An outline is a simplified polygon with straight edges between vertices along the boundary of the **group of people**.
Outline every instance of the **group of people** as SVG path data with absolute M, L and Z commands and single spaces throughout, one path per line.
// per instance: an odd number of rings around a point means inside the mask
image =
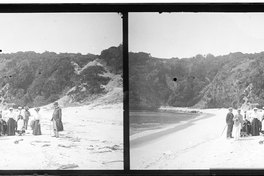
M 228 140 L 230 138 L 235 138 L 235 140 L 237 140 L 241 137 L 252 136 L 259 136 L 260 134 L 264 134 L 264 113 L 260 112 L 263 111 L 256 108 L 253 109 L 253 113 L 250 109 L 250 111 L 244 111 L 242 115 L 241 110 L 242 109 L 238 109 L 236 114 L 234 116 L 233 112 L 233 108 L 230 107 L 228 113 L 226 117 L 227 131 L 227 136 Z M 232 135 L 233 132 L 234 134 L 234 137 Z M 234 133 L 233 130 L 233 128 L 234 129 Z
M 33 135 L 41 135 L 41 123 L 40 123 L 42 118 L 39 107 L 34 108 L 34 111 L 32 112 L 29 111 L 29 107 L 25 106 L 24 109 L 22 107 L 18 107 L 18 111 L 16 112 L 15 112 L 13 107 L 10 107 L 8 112 L 4 114 L 1 110 L 0 113 L 0 135 L 2 136 L 6 135 L 8 136 L 21 135 L 25 134 L 26 130 L 28 130 L 28 126 L 30 125 Z M 50 120 L 52 121 L 52 126 L 54 134 L 53 137 L 59 137 L 59 131 L 63 131 L 62 115 L 62 111 L 60 107 L 59 106 L 58 102 L 56 102 L 52 105 L 54 105 L 54 111 Z M 29 123 L 29 119 L 31 119 L 31 121 L 29 125 Z

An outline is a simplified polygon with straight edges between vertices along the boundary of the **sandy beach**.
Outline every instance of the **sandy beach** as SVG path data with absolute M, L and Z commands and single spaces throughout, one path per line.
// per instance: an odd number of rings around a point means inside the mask
M 259 144 L 259 140 L 264 140 L 263 136 L 248 137 L 240 139 L 238 142 L 233 139 L 226 140 L 225 120 L 227 109 L 202 109 L 178 108 L 162 107 L 165 109 L 187 111 L 196 110 L 202 112 L 201 115 L 194 119 L 177 124 L 169 128 L 142 134 L 132 137 L 130 143 L 131 169 L 197 169 L 220 168 L 263 168 L 263 160 L 260 153 L 264 152 L 264 145 Z
M 42 108 L 40 112 L 42 113 L 41 125 L 42 135 L 33 137 L 31 129 L 23 136 L 1 136 L 0 139 L 1 143 L 0 147 L 1 153 L 0 169 L 21 170 L 32 170 L 67 169 L 76 170 L 80 169 L 84 170 L 89 169 L 94 169 L 98 170 L 103 169 L 123 169 L 123 108 L 122 104 L 115 104 L 113 105 L 104 105 L 93 107 L 93 105 L 89 106 L 70 107 L 62 109 L 63 117 L 64 131 L 60 133 L 60 138 L 51 137 L 51 126 L 50 119 L 53 111 L 50 109 Z

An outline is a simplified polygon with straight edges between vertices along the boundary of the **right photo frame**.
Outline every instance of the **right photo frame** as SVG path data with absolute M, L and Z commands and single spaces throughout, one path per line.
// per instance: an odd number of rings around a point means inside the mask
M 230 169 L 254 169 L 263 168 L 263 157 L 259 154 L 264 151 L 264 68 L 264 23 L 264 13 L 226 12 L 174 12 L 170 13 L 146 12 L 129 12 L 128 17 L 129 83 L 129 112 L 130 170 L 171 170 Z

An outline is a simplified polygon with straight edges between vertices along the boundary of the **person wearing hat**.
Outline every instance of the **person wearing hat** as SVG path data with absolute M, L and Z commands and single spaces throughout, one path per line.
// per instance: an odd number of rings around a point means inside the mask
M 256 111 L 259 109 L 255 108 L 254 107 L 253 112 L 251 115 L 251 120 L 252 118 L 251 125 L 251 132 L 252 136 L 259 136 L 259 135 L 261 128 L 261 122 L 259 120 L 259 113 Z
M 33 115 L 34 119 L 33 134 L 34 135 L 41 135 L 41 124 L 40 126 L 41 115 L 39 111 L 40 111 L 40 108 L 38 107 L 36 108 L 35 109 L 35 113 Z
M 23 109 L 20 105 L 18 108 L 18 111 L 16 119 L 17 121 L 22 115 L 23 120 L 24 119 L 24 115 L 22 111 L 23 111 Z
M 19 135 L 23 135 L 22 134 L 24 131 L 24 114 L 22 112 L 23 109 L 20 105 L 18 108 L 18 113 L 16 121 L 17 121 L 17 131 Z
M 8 120 L 7 121 L 7 135 L 9 136 L 13 136 L 15 135 L 16 127 L 17 129 L 17 124 L 15 118 L 16 120 L 16 114 L 14 112 L 12 106 L 11 108 L 10 106 L 9 111 L 7 115 Z
M 251 132 L 251 124 L 249 120 L 248 119 L 247 111 L 244 111 L 244 117 L 242 127 L 242 131 L 241 129 L 243 136 L 249 136 Z
M 229 109 L 228 115 L 227 113 L 226 117 L 227 131 L 227 138 L 233 138 L 232 135 L 233 126 L 234 122 L 233 120 L 234 116 L 232 112 L 233 110 L 231 106 Z
M 51 121 L 53 122 L 53 126 L 54 136 L 52 137 L 59 137 L 59 131 L 62 131 L 63 130 L 62 117 L 62 113 L 61 109 L 58 105 L 58 102 L 55 102 L 54 105 L 54 110 Z
M 241 110 L 239 109 L 238 108 L 237 113 L 234 117 L 233 119 L 234 123 L 234 136 L 235 140 L 238 140 L 240 137 L 241 125 L 242 127 L 243 121 L 243 117 L 241 113 Z
M 27 130 L 29 118 L 31 115 L 29 111 L 29 107 L 27 105 L 25 108 L 24 115 L 25 119 L 24 120 L 24 126 L 25 130 Z

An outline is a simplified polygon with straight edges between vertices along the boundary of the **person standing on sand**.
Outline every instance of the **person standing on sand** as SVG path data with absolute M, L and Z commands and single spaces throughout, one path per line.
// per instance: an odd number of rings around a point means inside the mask
M 238 140 L 240 137 L 241 125 L 242 127 L 243 121 L 243 117 L 241 113 L 241 110 L 239 109 L 238 108 L 237 113 L 233 119 L 234 123 L 234 134 L 235 140 Z
M 11 106 L 9 109 L 9 113 L 7 115 L 8 120 L 7 123 L 7 135 L 9 136 L 13 136 L 15 135 L 16 127 L 17 129 L 17 124 L 15 120 L 16 116 L 17 115 L 13 112 L 13 108 Z
M 54 105 L 54 110 L 51 121 L 53 122 L 53 126 L 54 136 L 51 137 L 59 137 L 59 131 L 62 131 L 63 129 L 61 118 L 62 114 L 61 109 L 58 105 L 58 102 L 55 102 Z
M 259 120 L 259 115 L 257 111 L 257 108 L 254 108 L 254 111 L 251 115 L 252 122 L 251 125 L 251 130 L 252 136 L 259 136 L 259 133 L 261 129 L 261 122 Z
M 250 135 L 251 127 L 250 121 L 248 119 L 247 111 L 244 111 L 244 119 L 243 123 L 242 132 L 244 132 L 245 136 L 249 136 Z
M 18 107 L 18 114 L 16 118 L 17 121 L 21 115 L 24 120 L 24 117 L 22 111 L 22 107 Z
M 40 110 L 39 106 L 38 108 L 35 108 L 34 119 L 33 134 L 34 135 L 41 135 L 41 128 L 40 124 L 41 116 L 39 112 Z
M 262 107 L 262 112 L 260 116 L 261 126 L 261 131 L 260 131 L 263 135 L 264 133 L 264 114 L 263 110 L 264 112 L 264 107 Z
M 24 120 L 22 115 L 18 115 L 17 126 L 17 131 L 20 137 L 24 132 Z
M 27 130 L 29 118 L 31 115 L 29 111 L 29 107 L 27 106 L 25 107 L 24 116 L 25 116 L 24 123 L 25 130 Z
M 226 117 L 227 129 L 227 138 L 233 138 L 232 135 L 233 126 L 234 122 L 233 120 L 234 116 L 232 112 L 233 110 L 231 106 L 229 109 L 229 111 Z
M 6 134 L 6 123 L 3 119 L 2 114 L 2 110 L 0 110 L 0 136 L 1 136 Z

